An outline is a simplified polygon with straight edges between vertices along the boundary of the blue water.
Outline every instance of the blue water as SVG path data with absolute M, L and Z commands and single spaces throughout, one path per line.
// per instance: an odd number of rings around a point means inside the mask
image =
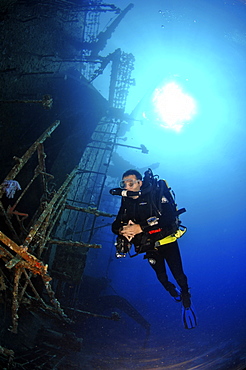
M 148 156 L 135 149 L 118 148 L 117 154 L 134 168 L 144 171 L 153 164 L 157 164 L 154 172 L 165 178 L 175 191 L 178 205 L 187 209 L 187 213 L 181 216 L 182 221 L 188 228 L 188 233 L 179 241 L 185 272 L 188 277 L 192 298 L 198 317 L 198 327 L 188 332 L 182 325 L 180 304 L 173 301 L 157 280 L 154 273 L 142 256 L 118 260 L 114 257 L 113 236 L 110 248 L 108 242 L 100 252 L 96 251 L 90 252 L 86 272 L 90 276 L 108 279 L 107 288 L 101 291 L 101 295 L 117 295 L 127 300 L 150 324 L 150 332 L 119 308 L 105 309 L 104 315 L 116 310 L 121 314 L 121 320 L 117 322 L 98 319 L 88 319 L 81 328 L 86 342 L 83 350 L 88 369 L 194 369 L 229 370 L 244 369 L 246 362 L 246 300 L 245 271 L 246 245 L 244 236 L 246 211 L 245 190 L 245 151 L 246 21 L 246 2 L 227 0 L 160 1 L 154 0 L 150 3 L 137 0 L 133 9 L 122 22 L 107 46 L 107 50 L 113 50 L 116 45 L 125 51 L 133 53 L 136 59 L 134 74 L 137 86 L 131 88 L 127 108 L 129 115 L 138 104 L 133 116 L 136 120 L 127 134 L 126 144 L 136 146 L 143 144 L 150 150 Z M 197 102 L 197 113 L 193 120 L 179 133 L 168 131 L 142 117 L 154 88 L 163 82 L 171 79 L 180 84 Z M 127 168 L 119 167 L 114 156 L 112 165 L 119 178 Z M 128 4 L 127 0 L 113 2 L 122 9 Z M 108 227 L 104 232 L 111 233 Z

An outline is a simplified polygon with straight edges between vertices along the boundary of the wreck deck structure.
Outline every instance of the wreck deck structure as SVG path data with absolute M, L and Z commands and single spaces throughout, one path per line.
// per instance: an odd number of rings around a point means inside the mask
M 6 149 L 1 159 L 2 175 L 0 190 L 0 283 L 2 322 L 2 329 L 0 337 L 0 363 L 4 367 L 26 369 L 49 369 L 68 368 L 71 364 L 71 358 L 64 354 L 64 348 L 71 351 L 80 351 L 83 339 L 74 333 L 74 323 L 83 315 L 118 321 L 119 316 L 114 313 L 110 316 L 81 310 L 79 298 L 89 248 L 101 250 L 102 245 L 113 245 L 113 236 L 106 232 L 102 240 L 101 229 L 110 226 L 118 200 L 109 196 L 107 178 L 108 171 L 114 150 L 119 145 L 119 131 L 126 118 L 124 113 L 129 89 L 135 82 L 132 76 L 134 65 L 134 56 L 124 52 L 119 48 L 105 57 L 100 54 L 120 22 L 134 5 L 130 4 L 123 11 L 112 4 L 104 4 L 101 0 L 74 2 L 65 0 L 45 1 L 7 0 L 1 3 L 2 30 L 1 35 L 3 58 L 0 65 L 0 81 L 3 88 L 0 94 L 0 102 L 2 109 L 2 121 L 9 122 L 1 128 L 1 147 Z M 91 108 L 94 113 L 89 122 L 83 121 L 83 145 L 76 152 L 70 136 L 63 127 L 67 125 L 73 136 L 76 136 L 77 125 L 73 130 L 74 108 L 66 94 L 67 81 L 75 82 L 77 90 L 85 92 Z M 111 64 L 108 100 L 101 97 L 91 83 Z M 12 200 L 6 196 L 6 185 L 9 181 L 16 181 L 21 187 Z M 116 15 L 105 30 L 100 30 L 100 14 Z M 129 306 L 140 324 L 148 329 L 148 323 Z M 62 113 L 64 102 L 67 106 Z M 13 155 L 15 163 L 11 165 Z M 31 120 L 37 121 L 34 126 Z

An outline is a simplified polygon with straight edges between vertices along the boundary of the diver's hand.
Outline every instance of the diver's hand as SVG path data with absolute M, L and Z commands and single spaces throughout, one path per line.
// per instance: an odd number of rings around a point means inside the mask
M 136 235 L 142 232 L 142 230 L 139 224 L 135 224 L 134 222 L 130 220 L 127 225 L 123 226 L 123 229 L 121 230 L 121 234 L 126 237 L 129 241 Z

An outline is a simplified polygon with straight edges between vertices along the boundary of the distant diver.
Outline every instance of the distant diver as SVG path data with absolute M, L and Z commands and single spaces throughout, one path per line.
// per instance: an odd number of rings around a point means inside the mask
M 122 200 L 120 209 L 116 218 L 112 225 L 112 231 L 117 235 L 116 250 L 116 258 L 125 257 L 128 252 L 131 257 L 141 253 L 145 253 L 144 257 L 149 263 L 156 273 L 158 279 L 175 301 L 182 303 L 182 319 L 185 329 L 191 329 L 197 327 L 197 320 L 191 300 L 191 295 L 189 290 L 187 278 L 183 270 L 181 257 L 177 240 L 186 232 L 186 228 L 182 226 L 178 216 L 186 210 L 184 209 L 178 210 L 172 193 L 165 180 L 158 180 L 153 174 L 151 169 L 146 170 L 143 181 L 141 174 L 135 170 L 131 169 L 123 173 L 119 188 L 115 188 L 110 190 L 111 195 L 118 195 L 122 196 Z M 165 263 L 167 264 L 171 272 L 179 287 L 178 288 L 168 280 Z M 136 254 L 130 255 L 130 250 L 133 243 Z

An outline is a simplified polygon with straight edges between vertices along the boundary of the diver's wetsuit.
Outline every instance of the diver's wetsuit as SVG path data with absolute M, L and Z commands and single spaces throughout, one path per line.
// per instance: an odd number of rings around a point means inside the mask
M 137 199 L 126 197 L 122 198 L 122 203 L 116 219 L 112 225 L 112 230 L 114 233 L 119 235 L 121 228 L 131 220 L 135 223 L 140 225 L 143 230 L 143 232 L 135 236 L 132 241 L 134 244 L 136 252 L 146 252 L 145 258 L 147 258 L 151 266 L 155 271 L 158 279 L 164 287 L 174 298 L 178 295 L 174 285 L 169 280 L 166 272 L 165 261 L 168 265 L 173 276 L 180 287 L 183 294 L 188 294 L 188 289 L 187 278 L 184 273 L 179 249 L 177 241 L 161 246 L 156 251 L 154 248 L 155 241 L 162 239 L 176 231 L 175 217 L 167 200 L 168 199 L 163 198 L 161 204 L 161 216 L 158 212 L 157 201 L 153 200 L 154 196 L 150 192 L 144 195 L 140 195 Z M 150 226 L 147 219 L 154 216 L 158 218 L 156 225 Z
M 177 241 L 159 247 L 157 251 L 150 251 L 146 253 L 145 258 L 147 258 L 151 266 L 155 271 L 158 279 L 164 287 L 172 296 L 176 297 L 175 286 L 170 281 L 169 283 L 168 277 L 166 271 L 165 260 L 169 267 L 172 274 L 175 279 L 180 287 L 183 293 L 188 291 L 187 277 L 184 273 L 179 249 Z

